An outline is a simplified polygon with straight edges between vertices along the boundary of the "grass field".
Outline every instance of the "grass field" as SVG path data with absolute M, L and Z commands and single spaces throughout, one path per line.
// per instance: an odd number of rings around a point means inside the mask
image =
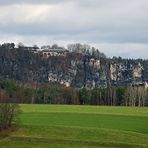
M 52 147 L 59 148 L 70 148 L 68 147 L 76 148 L 74 147 L 83 148 L 111 147 L 126 147 L 124 148 L 131 147 L 148 147 L 148 108 L 142 108 L 120 107 L 114 107 L 92 106 L 77 106 L 55 105 L 21 105 L 22 110 L 20 127 L 16 131 L 9 132 L 8 136 L 0 136 L 0 148 L 33 148 L 31 147 L 40 148 L 48 148 Z

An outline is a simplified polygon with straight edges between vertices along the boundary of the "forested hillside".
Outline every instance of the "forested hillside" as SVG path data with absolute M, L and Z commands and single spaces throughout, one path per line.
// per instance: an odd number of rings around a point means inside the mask
M 88 45 L 74 44 L 69 45 L 66 53 L 60 55 L 52 54 L 48 56 L 45 56 L 44 52 L 46 48 L 50 46 L 43 46 L 41 51 L 37 46 L 31 47 L 27 47 L 19 45 L 16 49 L 14 43 L 5 43 L 0 46 L 0 78 L 8 80 L 10 79 L 16 80 L 22 82 L 57 82 L 69 86 L 80 88 L 84 86 L 88 88 L 92 88 L 100 86 L 115 85 L 124 85 L 135 84 L 139 83 L 148 82 L 148 60 L 136 59 L 123 59 L 120 57 L 107 58 L 106 56 L 97 49 Z M 54 53 L 62 51 L 64 49 L 54 44 L 50 50 L 51 53 L 54 49 Z M 62 50 L 60 51 L 55 51 L 55 49 Z M 47 54 L 49 52 L 46 49 Z
M 42 103 L 83 104 L 106 105 L 115 105 L 138 106 L 148 106 L 148 94 L 147 90 L 148 86 L 147 84 L 148 80 L 148 60 L 136 59 L 123 59 L 120 57 L 107 58 L 106 56 L 97 49 L 88 45 L 74 44 L 68 45 L 68 50 L 55 44 L 51 48 L 48 44 L 48 46 L 42 46 L 42 49 L 40 49 L 36 46 L 32 47 L 27 47 L 20 45 L 16 48 L 13 43 L 8 43 L 0 46 L 0 99 L 6 98 L 10 99 L 15 102 L 22 103 Z

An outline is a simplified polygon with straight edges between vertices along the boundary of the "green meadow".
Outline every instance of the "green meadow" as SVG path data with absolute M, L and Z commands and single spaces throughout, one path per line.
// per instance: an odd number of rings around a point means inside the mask
M 144 147 L 148 147 L 148 108 L 128 107 L 117 107 L 95 106 L 61 105 L 20 105 L 23 112 L 20 116 L 21 120 L 18 128 L 14 130 L 9 131 L 6 133 L 0 133 L 0 148 L 49 148 L 84 148 L 110 147 L 117 147 L 121 148 L 123 147 L 127 148 Z

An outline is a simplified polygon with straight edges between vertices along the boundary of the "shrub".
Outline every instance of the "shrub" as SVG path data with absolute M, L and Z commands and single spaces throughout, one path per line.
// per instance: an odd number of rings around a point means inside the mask
M 11 124 L 18 124 L 19 118 L 20 109 L 18 104 L 10 103 L 0 103 L 0 129 L 5 129 L 11 126 L 13 125 Z

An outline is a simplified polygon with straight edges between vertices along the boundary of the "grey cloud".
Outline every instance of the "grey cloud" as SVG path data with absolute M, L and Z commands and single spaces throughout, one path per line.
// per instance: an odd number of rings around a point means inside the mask
M 115 27 L 110 25 L 110 26 L 104 24 L 104 27 L 103 25 L 93 26 L 89 25 L 87 26 L 79 25 L 71 23 L 53 22 L 49 22 L 44 24 L 37 23 L 35 24 L 11 24 L 0 26 L 0 33 L 3 34 L 8 33 L 22 35 L 34 35 L 39 36 L 48 35 L 57 37 L 61 38 L 61 37 L 66 39 L 74 39 L 81 40 L 81 39 L 85 40 L 89 42 L 90 41 L 95 43 L 99 42 L 114 43 L 148 43 L 148 31 L 145 27 L 141 28 L 139 28 L 135 26 L 128 26 L 130 27 L 121 26 Z
M 105 49 L 109 48 L 115 53 L 120 55 L 121 54 L 127 56 L 128 54 L 131 55 L 133 46 L 125 46 L 129 49 L 124 52 L 116 53 L 116 48 L 122 49 L 124 44 L 148 44 L 148 16 L 147 18 L 148 10 L 148 0 L 13 0 L 0 0 L 0 35 L 7 34 L 9 37 L 9 34 L 14 34 L 15 37 L 22 36 L 23 40 L 32 36 L 35 36 L 31 39 L 34 40 L 42 36 L 46 37 L 42 40 L 44 43 L 45 38 L 52 40 L 59 42 L 60 41 L 64 42 L 67 41 L 85 42 L 99 45 L 100 44 L 110 44 L 110 46 L 101 46 Z M 121 44 L 122 46 L 115 46 L 115 48 L 111 48 L 112 44 Z M 148 56 L 145 48 L 143 57 Z M 138 56 L 139 50 L 134 56 Z M 110 54 L 108 49 L 106 52 Z M 44 6 L 40 5 L 44 3 Z M 140 46 L 137 47 L 140 49 Z

